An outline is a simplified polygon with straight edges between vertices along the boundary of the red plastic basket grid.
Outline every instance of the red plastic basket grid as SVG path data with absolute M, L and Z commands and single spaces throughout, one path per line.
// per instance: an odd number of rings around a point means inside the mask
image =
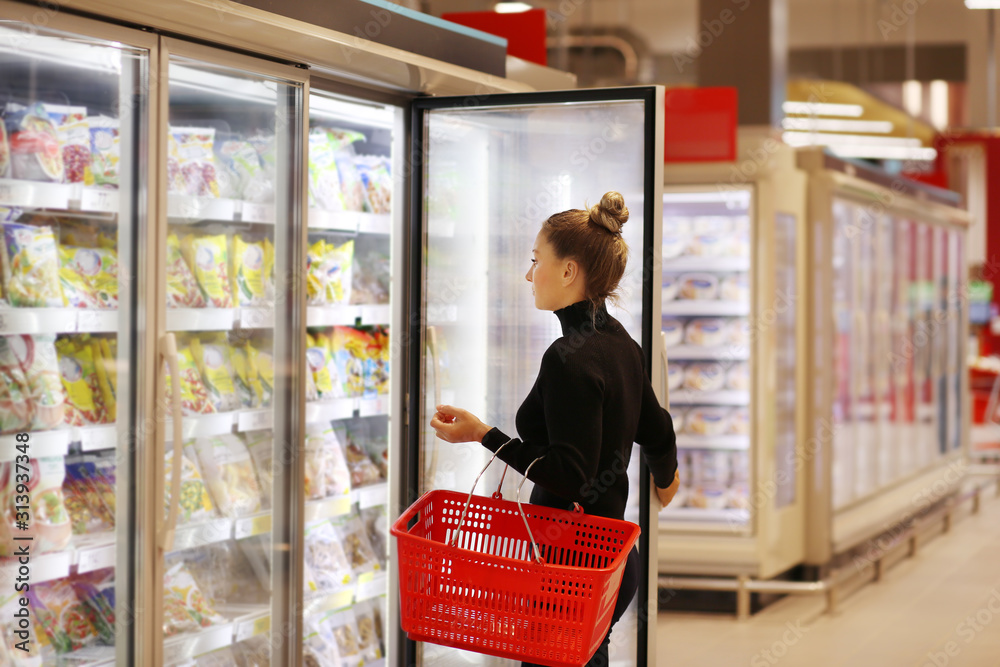
M 607 633 L 627 557 L 639 535 L 640 528 L 632 523 L 534 505 L 523 507 L 545 563 L 536 563 L 516 502 L 473 495 L 456 547 L 450 544 L 469 495 L 437 489 L 422 496 L 392 525 L 391 534 L 396 537 L 400 587 L 401 625 L 411 639 L 557 667 L 583 665 L 593 655 Z

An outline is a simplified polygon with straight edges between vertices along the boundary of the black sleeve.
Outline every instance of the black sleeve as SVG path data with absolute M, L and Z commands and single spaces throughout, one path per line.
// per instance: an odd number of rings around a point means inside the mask
M 603 411 L 603 381 L 582 365 L 560 359 L 558 353 L 551 348 L 544 354 L 536 387 L 541 393 L 548 439 L 547 445 L 514 439 L 505 447 L 498 457 L 522 474 L 536 458 L 543 457 L 532 469 L 528 479 L 549 491 L 569 501 L 580 501 L 588 484 L 597 476 L 600 458 Z M 483 439 L 482 444 L 494 452 L 511 439 L 494 427 Z
M 641 447 L 641 452 L 652 474 L 657 487 L 666 488 L 673 482 L 677 468 L 677 458 L 676 437 L 670 415 L 660 404 L 651 385 L 648 380 L 644 382 L 640 418 L 635 440 Z

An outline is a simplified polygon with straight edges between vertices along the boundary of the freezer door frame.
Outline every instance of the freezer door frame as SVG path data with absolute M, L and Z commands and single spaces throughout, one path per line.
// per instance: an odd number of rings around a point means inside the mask
M 407 434 L 404 453 L 405 477 L 400 496 L 406 503 L 415 500 L 413 494 L 419 487 L 420 425 L 412 422 L 421 414 L 422 351 L 426 342 L 422 294 L 424 282 L 423 256 L 427 234 L 423 218 L 424 115 L 435 110 L 462 107 L 466 109 L 628 101 L 642 101 L 646 104 L 645 127 L 647 146 L 643 159 L 646 187 L 643 209 L 644 228 L 642 345 L 646 371 L 655 387 L 660 387 L 660 335 L 653 336 L 653 323 L 659 321 L 659 298 L 654 299 L 652 278 L 661 272 L 659 243 L 662 214 L 663 124 L 663 86 L 635 86 L 631 87 L 536 92 L 530 93 L 476 94 L 457 97 L 418 98 L 411 103 L 409 149 L 407 167 L 410 178 L 408 200 L 409 293 L 407 299 L 408 340 L 405 385 L 408 391 L 407 412 Z M 655 623 L 657 607 L 655 570 L 657 541 L 650 537 L 650 515 L 658 511 L 658 502 L 651 490 L 651 474 L 640 456 L 640 478 L 648 481 L 639 487 L 640 526 L 642 531 L 638 542 L 641 562 L 648 564 L 642 571 L 637 594 L 638 608 L 637 665 L 655 664 L 655 632 L 649 632 L 650 623 Z M 416 644 L 398 630 L 403 651 L 398 654 L 401 665 L 416 664 Z
M 124 244 L 128 246 L 131 260 L 125 270 L 136 270 L 131 280 L 119 281 L 119 304 L 127 304 L 133 316 L 126 330 L 119 328 L 118 335 L 126 334 L 131 338 L 124 376 L 131 382 L 131 391 L 118 394 L 130 396 L 127 412 L 118 404 L 116 511 L 115 562 L 116 608 L 116 664 L 141 664 L 150 651 L 149 636 L 143 623 L 143 600 L 147 599 L 151 582 L 149 570 L 138 565 L 149 561 L 155 550 L 155 531 L 147 530 L 155 503 L 136 490 L 147 486 L 153 454 L 150 424 L 155 417 L 154 384 L 156 341 L 156 320 L 140 316 L 155 290 L 155 271 L 138 259 L 153 252 L 155 237 L 147 232 L 156 218 L 157 190 L 152 187 L 157 168 L 154 146 L 140 144 L 133 148 L 139 176 L 123 171 L 118 195 L 130 199 L 119 208 L 131 209 L 135 219 L 126 221 L 119 219 L 119 258 Z M 146 52 L 147 72 L 132 72 L 133 80 L 145 94 L 118 100 L 121 106 L 130 105 L 135 120 L 129 131 L 136 142 L 149 138 L 148 132 L 155 127 L 158 91 L 154 84 L 159 58 L 158 37 L 138 30 L 61 12 L 51 6 L 43 7 L 4 0 L 0 0 L 0 13 L 10 21 L 18 21 L 43 33 L 54 32 L 112 42 Z M 127 74 L 124 67 L 120 81 L 124 82 Z
M 286 138 L 292 140 L 285 151 L 279 149 L 276 173 L 289 172 L 288 189 L 276 188 L 276 220 L 286 219 L 286 235 L 275 233 L 275 272 L 278 293 L 285 289 L 286 297 L 276 299 L 274 308 L 275 378 L 273 410 L 275 442 L 285 443 L 286 449 L 274 460 L 284 465 L 273 477 L 272 529 L 271 632 L 283 635 L 282 642 L 271 641 L 272 655 L 279 664 L 298 665 L 302 658 L 302 560 L 304 515 L 304 462 L 302 451 L 305 429 L 305 377 L 306 293 L 303 269 L 306 259 L 305 208 L 307 199 L 307 134 L 302 123 L 308 106 L 309 77 L 303 69 L 163 35 L 160 39 L 159 106 L 155 135 L 158 201 L 155 258 L 158 274 L 165 279 L 156 281 L 157 339 L 166 333 L 166 292 L 163 250 L 168 232 L 166 155 L 169 120 L 169 68 L 172 55 L 207 65 L 280 80 L 299 89 L 288 97 L 277 96 L 276 113 L 288 110 Z M 148 612 L 148 628 L 153 638 L 149 664 L 163 666 L 162 605 L 155 605 Z M 163 599 L 163 553 L 157 544 L 152 585 L 153 599 Z M 155 462 L 153 498 L 164 497 L 163 456 Z M 157 451 L 165 451 L 163 421 L 157 423 Z

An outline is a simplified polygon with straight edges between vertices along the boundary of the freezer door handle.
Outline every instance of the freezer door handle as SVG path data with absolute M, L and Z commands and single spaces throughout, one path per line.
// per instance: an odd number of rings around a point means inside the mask
M 663 399 L 663 405 L 665 409 L 669 410 L 670 405 L 669 400 L 668 367 L 668 359 L 666 347 L 666 334 L 661 330 L 660 335 L 661 343 L 660 348 L 661 370 L 661 386 Z
M 182 450 L 183 434 L 179 366 L 176 339 L 174 333 L 168 333 L 160 338 L 160 354 L 168 365 L 171 381 L 171 400 L 173 456 L 170 485 L 171 491 L 169 513 L 165 520 L 161 511 L 156 515 L 160 518 L 161 526 L 158 535 L 159 548 L 163 554 L 172 550 L 179 509 L 181 485 Z M 164 391 L 166 386 L 166 378 L 164 378 Z
M 434 378 L 433 382 L 434 400 L 434 411 L 442 402 L 442 395 L 440 375 L 441 368 L 438 350 L 437 327 L 429 324 L 426 331 L 426 345 L 431 356 Z M 427 467 L 425 471 L 425 486 L 429 483 L 434 483 L 437 471 L 438 442 L 435 437 L 431 451 Z

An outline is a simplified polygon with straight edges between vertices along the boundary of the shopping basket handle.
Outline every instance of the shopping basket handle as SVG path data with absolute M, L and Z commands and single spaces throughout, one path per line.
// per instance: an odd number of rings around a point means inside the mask
M 528 474 L 533 466 L 544 456 L 535 459 L 527 468 L 521 481 L 518 486 L 517 493 L 517 505 L 531 542 L 536 563 L 541 564 L 545 564 L 527 521 L 521 503 L 521 489 L 524 483 L 528 478 Z
M 457 527 L 450 542 L 450 546 L 454 547 L 457 543 L 460 532 L 464 524 L 465 519 L 472 496 L 480 479 L 487 469 L 497 457 L 502 449 L 513 441 L 513 437 L 497 449 L 489 460 L 477 476 L 467 498 L 464 508 Z

